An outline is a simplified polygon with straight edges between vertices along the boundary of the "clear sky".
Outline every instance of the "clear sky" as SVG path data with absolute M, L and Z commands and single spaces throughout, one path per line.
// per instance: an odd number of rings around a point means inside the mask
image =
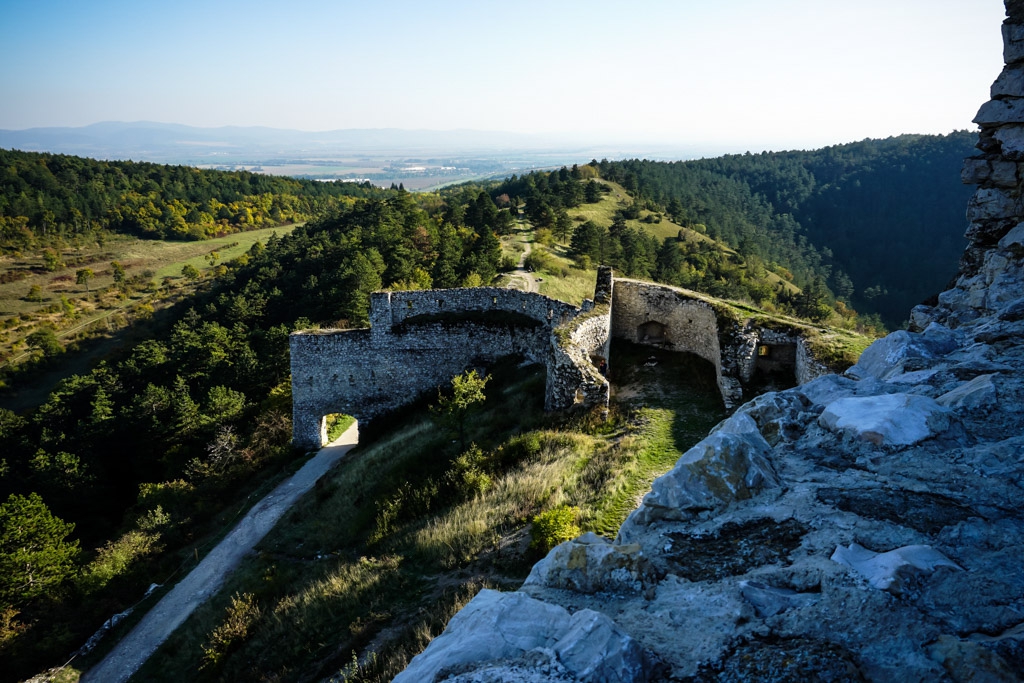
M 469 129 L 578 135 L 593 142 L 632 141 L 747 144 L 752 148 L 808 147 L 904 133 L 941 133 L 967 128 L 1002 66 L 1000 27 L 1004 14 L 1001 0 L 477 0 L 374 0 L 214 1 L 0 0 L 0 129 L 85 125 L 101 121 L 154 121 L 202 126 L 253 125 L 314 131 L 346 128 Z

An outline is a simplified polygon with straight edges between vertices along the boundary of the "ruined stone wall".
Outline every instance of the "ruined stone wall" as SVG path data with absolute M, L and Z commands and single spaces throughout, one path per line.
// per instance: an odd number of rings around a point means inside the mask
M 568 322 L 579 313 L 579 309 L 571 305 L 545 296 L 504 288 L 483 287 L 477 288 L 382 292 L 372 294 L 371 328 L 383 331 L 389 326 L 398 325 L 409 319 L 447 313 L 455 315 L 476 312 L 498 311 L 521 314 L 552 327 Z
M 732 409 L 746 399 L 743 386 L 750 382 L 758 368 L 759 347 L 793 347 L 792 354 L 787 350 L 773 360 L 774 365 L 792 367 L 797 384 L 802 384 L 831 371 L 814 359 L 798 332 L 767 328 L 721 315 L 712 305 L 678 288 L 635 280 L 616 279 L 612 315 L 612 336 L 636 343 L 677 351 L 693 353 L 711 362 L 715 367 L 717 381 L 726 409 Z M 762 369 L 773 367 L 773 363 L 761 363 Z
M 559 345 L 555 329 L 572 323 L 581 312 L 578 308 L 540 295 L 496 288 L 461 289 L 374 293 L 371 298 L 371 329 L 296 332 L 290 337 L 293 396 L 293 444 L 303 448 L 317 448 L 325 442 L 323 415 L 331 413 L 352 414 L 364 423 L 410 402 L 426 392 L 432 391 L 469 367 L 486 366 L 503 357 L 516 354 L 548 367 L 545 407 L 552 410 L 609 400 L 607 384 L 589 361 L 588 353 L 607 341 L 610 313 L 591 312 L 583 326 L 560 335 L 570 342 L 565 348 Z
M 827 366 L 815 359 L 809 350 L 806 343 L 802 338 L 798 338 L 796 346 L 796 368 L 795 370 L 797 385 L 803 385 L 819 377 L 833 373 Z
M 715 367 L 720 387 L 722 384 L 722 357 L 719 341 L 719 327 L 716 313 L 711 305 L 688 296 L 676 288 L 636 280 L 616 279 L 612 310 L 612 336 L 636 343 L 656 346 L 676 351 L 693 353 L 711 362 Z M 656 322 L 664 326 L 663 336 L 645 334 L 641 327 L 651 322 Z
M 1008 16 L 1002 27 L 1005 67 L 991 87 L 991 100 L 982 105 L 974 121 L 981 127 L 978 145 L 981 154 L 965 160 L 961 176 L 964 183 L 979 185 L 967 208 L 968 228 L 965 235 L 969 242 L 960 262 L 959 273 L 954 287 L 940 294 L 937 307 L 917 306 L 911 313 L 911 331 L 923 330 L 932 322 L 940 322 L 955 328 L 983 316 L 997 312 L 1019 297 L 1024 288 L 1024 230 L 1021 183 L 1024 172 L 1024 2 L 1006 2 Z

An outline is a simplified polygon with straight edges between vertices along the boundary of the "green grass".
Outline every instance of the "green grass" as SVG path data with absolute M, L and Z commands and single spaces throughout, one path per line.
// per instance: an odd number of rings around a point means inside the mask
M 36 312 L 58 300 L 62 294 L 73 300 L 85 298 L 90 294 L 114 284 L 110 261 L 118 261 L 125 267 L 129 278 L 148 270 L 155 273 L 154 277 L 180 276 L 182 267 L 188 263 L 202 270 L 210 269 L 204 257 L 212 251 L 218 251 L 222 263 L 245 252 L 257 241 L 265 242 L 273 232 L 283 235 L 293 231 L 295 225 L 249 231 L 203 241 L 187 241 L 144 240 L 123 236 L 108 238 L 101 246 L 96 244 L 63 250 L 62 257 L 69 267 L 53 272 L 43 271 L 43 260 L 40 256 L 0 257 L 0 272 L 24 273 L 26 277 L 10 282 L 0 283 L 0 316 Z M 89 292 L 75 282 L 75 270 L 90 267 L 96 273 L 89 285 Z M 39 285 L 45 299 L 41 302 L 24 301 L 32 285 Z
M 326 416 L 328 437 L 328 443 L 331 443 L 339 438 L 356 420 L 353 416 L 342 414 L 330 414 Z
M 194 285 L 182 278 L 182 268 L 188 263 L 203 272 L 213 269 L 207 257 L 214 251 L 218 254 L 217 264 L 224 263 L 245 253 L 255 242 L 264 242 L 274 233 L 282 235 L 292 232 L 296 225 L 256 230 L 203 241 L 177 242 L 117 237 L 106 240 L 103 244 L 64 250 L 62 257 L 67 267 L 55 272 L 42 271 L 42 257 L 6 257 L 0 260 L 0 272 L 26 276 L 0 285 L 0 317 L 5 323 L 0 333 L 0 367 L 16 367 L 31 357 L 24 338 L 43 325 L 52 326 L 65 345 L 73 341 L 106 334 L 147 319 L 154 311 L 190 292 Z M 165 277 L 173 278 L 178 285 L 170 289 L 145 286 L 137 283 L 127 296 L 115 289 L 111 264 L 115 260 L 125 268 L 128 279 L 143 277 L 158 283 Z M 89 267 L 95 273 L 87 288 L 75 283 L 76 269 Z M 71 316 L 56 311 L 63 295 L 75 309 Z M 42 292 L 42 301 L 25 300 L 32 286 L 38 286 Z M 101 343 L 90 352 L 93 357 L 101 357 L 108 349 Z M 72 372 L 82 372 L 83 365 L 67 358 L 64 363 L 74 365 Z
M 610 352 L 610 378 L 614 389 L 613 399 L 621 411 L 632 412 L 632 430 L 621 439 L 618 448 L 630 456 L 615 469 L 605 486 L 602 497 L 594 506 L 583 527 L 613 537 L 621 524 L 649 489 L 653 480 L 670 469 L 682 454 L 705 436 L 711 428 L 725 416 L 712 364 L 693 355 L 675 353 L 614 339 Z

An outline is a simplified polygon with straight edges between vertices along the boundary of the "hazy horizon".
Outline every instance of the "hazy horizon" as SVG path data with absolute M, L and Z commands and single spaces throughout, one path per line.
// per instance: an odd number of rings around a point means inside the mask
M 350 129 L 469 130 L 535 136 L 591 146 L 620 145 L 699 146 L 722 150 L 803 149 L 907 133 L 940 134 L 976 127 L 970 122 L 1002 65 L 999 32 L 1003 11 L 1001 0 L 867 0 L 855 5 L 794 0 L 767 3 L 745 0 L 712 6 L 703 3 L 644 0 L 626 6 L 606 1 L 546 3 L 524 0 L 510 13 L 498 4 L 457 1 L 422 3 L 399 0 L 384 5 L 315 1 L 299 6 L 233 1 L 210 5 L 189 0 L 166 6 L 116 0 L 85 4 L 45 0 L 0 7 L 0 20 L 8 30 L 0 46 L 1 130 L 86 126 L 102 122 L 164 122 L 202 128 L 259 127 L 319 133 Z

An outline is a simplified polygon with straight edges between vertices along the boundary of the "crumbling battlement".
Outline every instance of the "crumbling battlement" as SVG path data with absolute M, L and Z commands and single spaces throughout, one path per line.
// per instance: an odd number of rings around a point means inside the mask
M 371 295 L 370 329 L 301 331 L 290 337 L 293 403 L 293 444 L 305 448 L 317 448 L 326 442 L 324 416 L 333 413 L 354 414 L 363 424 L 447 383 L 467 368 L 488 365 L 505 356 L 518 355 L 547 367 L 546 409 L 565 409 L 579 403 L 586 405 L 608 404 L 608 385 L 590 361 L 589 354 L 605 346 L 610 326 L 608 309 L 595 310 L 592 301 L 580 308 L 540 295 L 499 288 L 472 288 L 440 290 L 381 292 Z M 599 270 L 597 296 L 606 296 L 611 290 L 612 269 Z M 586 325 L 567 334 L 555 334 L 558 328 L 569 325 L 586 312 Z
M 803 384 L 830 371 L 814 359 L 798 333 L 765 328 L 724 315 L 710 303 L 682 289 L 635 280 L 616 279 L 612 317 L 612 336 L 641 344 L 696 354 L 714 364 L 719 387 L 727 409 L 731 409 L 746 399 L 743 387 L 754 379 L 757 372 L 773 373 L 792 372 L 794 384 Z

